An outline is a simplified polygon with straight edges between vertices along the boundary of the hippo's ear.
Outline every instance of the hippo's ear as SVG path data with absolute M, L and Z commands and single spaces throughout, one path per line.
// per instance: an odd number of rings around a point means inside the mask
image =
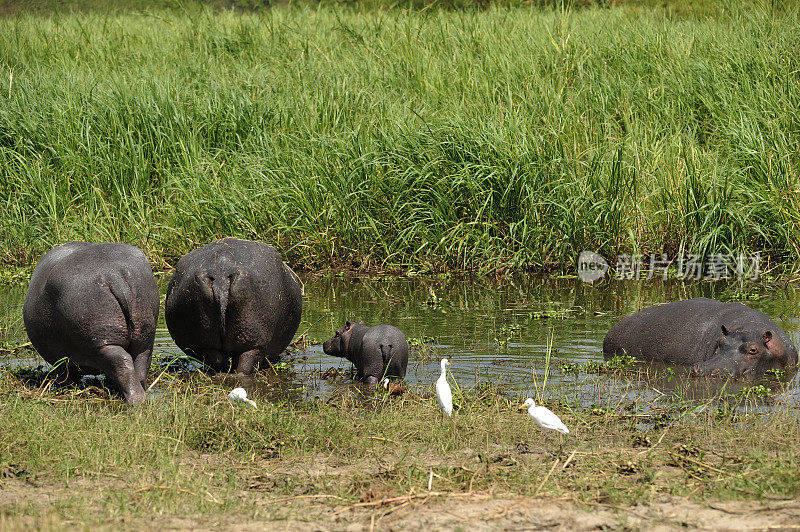
M 343 332 L 345 332 L 349 330 L 352 326 L 352 324 L 348 321 L 346 321 L 345 328 L 344 326 Z
M 730 332 L 728 328 L 723 324 L 721 327 L 722 332 L 725 336 L 729 335 Z
M 783 343 L 781 341 L 778 336 L 773 335 L 772 331 L 766 330 L 763 335 L 764 344 L 773 356 L 780 359 L 784 359 L 786 356 L 786 354 Z

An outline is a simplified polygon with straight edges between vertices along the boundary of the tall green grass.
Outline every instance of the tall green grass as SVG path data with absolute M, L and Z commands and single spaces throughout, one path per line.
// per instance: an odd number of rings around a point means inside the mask
M 333 6 L 299 6 L 248 13 L 181 10 L 52 16 L 18 15 L 0 19 L 0 262 L 30 264 L 54 244 L 72 239 L 130 242 L 143 248 L 160 267 L 210 239 L 230 235 L 273 242 L 295 268 L 350 266 L 408 269 L 569 269 L 582 249 L 592 249 L 608 256 L 621 252 L 765 252 L 772 260 L 789 263 L 799 258 L 800 214 L 800 16 L 796 10 L 744 9 L 734 3 L 715 17 L 687 19 L 619 8 L 548 11 L 522 7 L 473 11 L 356 9 Z

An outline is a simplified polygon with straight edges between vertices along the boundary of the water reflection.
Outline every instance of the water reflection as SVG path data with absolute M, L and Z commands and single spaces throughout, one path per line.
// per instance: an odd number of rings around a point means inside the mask
M 364 278 L 334 275 L 322 277 L 303 275 L 305 291 L 303 318 L 298 331 L 312 340 L 305 350 L 293 350 L 275 370 L 253 381 L 233 383 L 234 377 L 217 377 L 220 386 L 243 385 L 256 400 L 289 401 L 330 398 L 337 390 L 351 386 L 348 361 L 323 354 L 320 344 L 347 321 L 363 320 L 368 324 L 388 323 L 398 326 L 414 344 L 406 380 L 410 386 L 430 391 L 439 371 L 438 361 L 443 356 L 452 360 L 451 374 L 463 389 L 488 381 L 519 397 L 532 396 L 546 383 L 546 396 L 568 397 L 585 406 L 609 401 L 609 390 L 614 400 L 654 402 L 663 394 L 692 400 L 717 394 L 725 382 L 686 378 L 678 367 L 673 374 L 664 368 L 649 367 L 634 376 L 595 375 L 579 372 L 577 376 L 559 369 L 563 365 L 602 362 L 602 339 L 609 328 L 622 317 L 654 304 L 701 296 L 724 300 L 745 300 L 748 305 L 773 317 L 797 345 L 800 326 L 797 307 L 800 297 L 795 286 L 741 285 L 735 282 L 607 281 L 594 286 L 572 279 L 523 276 L 500 279 L 462 278 Z M 0 339 L 4 346 L 27 342 L 20 314 L 25 286 L 0 287 Z M 800 387 L 796 374 L 787 374 L 781 382 L 771 378 L 765 385 L 777 391 L 775 402 L 797 404 Z M 181 355 L 166 329 L 161 311 L 155 351 L 163 359 Z M 41 360 L 17 354 L 0 358 L 0 364 L 41 364 Z M 726 392 L 736 391 L 753 382 L 728 382 Z M 162 302 L 167 279 L 162 279 Z

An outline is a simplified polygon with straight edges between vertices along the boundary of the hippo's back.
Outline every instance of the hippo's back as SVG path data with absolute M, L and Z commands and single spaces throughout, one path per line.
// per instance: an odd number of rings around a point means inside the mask
M 409 355 L 409 345 L 403 332 L 396 327 L 386 324 L 381 324 L 369 328 L 364 335 L 362 342 L 363 349 L 379 355 L 374 358 L 366 356 L 367 360 L 378 363 L 376 367 L 365 367 L 365 375 L 373 375 L 377 377 L 389 376 L 395 378 L 403 378 L 406 372 Z
M 276 249 L 265 243 L 225 238 L 192 251 L 180 259 L 168 287 L 165 308 L 165 316 L 170 333 L 180 348 L 194 350 L 213 349 L 228 353 L 237 353 L 248 349 L 261 348 L 271 352 L 285 349 L 299 325 L 302 306 L 302 293 L 295 275 L 284 263 Z
M 42 257 L 33 272 L 23 307 L 23 317 L 27 333 L 33 345 L 44 358 L 51 362 L 67 355 L 80 360 L 82 353 L 89 353 L 105 345 L 119 345 L 125 348 L 132 342 L 152 342 L 155 332 L 159 303 L 157 286 L 148 259 L 140 249 L 126 244 L 71 242 L 54 248 Z
M 707 317 L 717 315 L 723 307 L 728 304 L 705 298 L 693 299 L 652 306 L 624 318 L 611 328 L 604 339 L 603 351 L 606 356 L 611 356 L 624 354 L 649 360 L 678 362 L 675 357 L 681 358 L 686 356 L 698 338 L 705 338 L 710 330 Z M 691 363 L 687 360 L 681 363 Z

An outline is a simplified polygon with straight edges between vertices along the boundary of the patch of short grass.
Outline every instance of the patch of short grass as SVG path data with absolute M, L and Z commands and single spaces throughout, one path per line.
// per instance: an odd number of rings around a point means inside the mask
M 488 383 L 460 393 L 455 418 L 444 422 L 428 389 L 414 389 L 400 398 L 350 389 L 327 400 L 300 404 L 259 400 L 257 409 L 229 404 L 226 389 L 198 373 L 171 378 L 157 398 L 133 409 L 108 397 L 23 383 L 12 371 L 0 371 L 0 407 L 4 413 L 4 436 L 0 443 L 0 480 L 31 496 L 0 505 L 0 513 L 14 524 L 45 509 L 59 523 L 91 525 L 153 514 L 178 518 L 203 516 L 279 519 L 298 511 L 308 520 L 326 520 L 334 512 L 350 507 L 356 511 L 395 497 L 427 493 L 429 485 L 434 497 L 456 497 L 470 493 L 572 498 L 587 506 L 646 502 L 663 493 L 697 500 L 794 498 L 800 492 L 797 440 L 800 430 L 796 407 L 781 405 L 765 415 L 757 412 L 761 394 L 732 394 L 699 404 L 683 399 L 659 404 L 648 410 L 600 393 L 595 407 L 582 407 L 569 398 L 551 400 L 549 404 L 572 430 L 571 436 L 544 435 L 518 407 L 522 398 L 511 398 Z M 53 494 L 47 504 L 33 495 L 46 491 Z

